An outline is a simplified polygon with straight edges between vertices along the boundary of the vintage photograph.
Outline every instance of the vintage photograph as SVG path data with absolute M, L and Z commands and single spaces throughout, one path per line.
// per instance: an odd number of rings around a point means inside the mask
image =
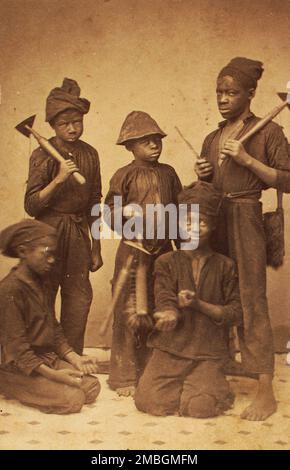
M 290 0 L 0 0 L 0 128 L 0 450 L 89 450 L 97 456 L 96 464 L 108 464 L 101 451 L 151 451 L 238 450 L 290 450 L 290 63 Z

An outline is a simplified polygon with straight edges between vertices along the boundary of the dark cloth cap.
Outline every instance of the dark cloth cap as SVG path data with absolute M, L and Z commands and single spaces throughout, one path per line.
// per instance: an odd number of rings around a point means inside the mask
M 264 71 L 262 62 L 242 57 L 236 57 L 231 60 L 219 73 L 218 78 L 228 75 L 234 78 L 242 84 L 244 88 L 257 88 L 257 82 L 261 77 Z
M 58 87 L 53 89 L 49 94 L 46 101 L 46 122 L 50 122 L 60 113 L 66 110 L 70 109 L 74 109 L 84 114 L 88 113 L 90 106 L 90 102 L 84 98 L 80 98 L 80 87 L 76 81 L 68 78 L 64 78 L 63 82 L 62 87 Z
M 14 224 L 9 226 L 0 232 L 0 250 L 3 255 L 14 258 L 18 258 L 17 249 L 20 245 L 26 245 L 34 241 L 48 236 L 52 236 L 57 237 L 57 233 L 55 228 L 44 223 L 36 220 L 30 219 L 26 219 Z
M 126 118 L 121 128 L 120 134 L 116 143 L 118 145 L 125 145 L 128 141 L 141 138 L 150 135 L 159 134 L 163 139 L 166 135 L 160 128 L 157 123 L 150 115 L 145 112 L 139 111 L 132 111 Z
M 178 203 L 190 205 L 191 204 L 199 204 L 199 209 L 200 213 L 211 216 L 217 216 L 218 214 L 222 198 L 221 193 L 215 189 L 213 185 L 210 183 L 199 180 L 186 187 L 179 193 L 178 198 Z

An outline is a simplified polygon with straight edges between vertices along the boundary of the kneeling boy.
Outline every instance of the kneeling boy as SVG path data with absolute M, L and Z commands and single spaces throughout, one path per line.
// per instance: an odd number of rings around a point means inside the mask
M 222 370 L 222 361 L 227 353 L 227 329 L 230 325 L 238 323 L 242 320 L 242 315 L 236 271 L 232 260 L 211 250 L 209 242 L 214 227 L 220 201 L 220 196 L 210 183 L 198 181 L 181 192 L 179 196 L 179 204 L 186 204 L 188 209 L 187 220 L 180 222 L 181 227 L 186 224 L 186 231 L 188 235 L 192 229 L 190 225 L 192 204 L 199 204 L 199 234 L 198 249 L 193 249 L 191 243 L 183 245 L 183 249 L 163 255 L 158 258 L 155 267 L 155 296 L 156 312 L 154 316 L 156 321 L 155 328 L 149 339 L 149 346 L 153 348 L 153 353 L 141 378 L 136 392 L 135 403 L 139 410 L 156 415 L 164 415 L 177 414 L 199 418 L 206 418 L 219 415 L 232 406 L 234 399 Z M 194 242 L 194 231 L 189 239 Z
M 2 353 L 0 371 L 0 392 L 8 398 L 18 399 L 23 404 L 37 408 L 44 412 L 61 414 L 79 412 L 84 404 L 93 402 L 99 394 L 100 386 L 98 379 L 89 375 L 97 372 L 97 366 L 94 359 L 76 354 L 68 344 L 63 334 L 61 327 L 55 318 L 53 304 L 47 290 L 47 276 L 54 264 L 57 245 L 56 229 L 36 220 L 25 220 L 8 227 L 0 233 L 0 249 L 3 255 L 20 259 L 20 263 L 0 282 L 0 319 L 1 323 L 0 338 Z

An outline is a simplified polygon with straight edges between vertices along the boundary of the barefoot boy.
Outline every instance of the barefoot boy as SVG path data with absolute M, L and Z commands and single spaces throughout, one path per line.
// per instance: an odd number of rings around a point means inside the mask
M 151 325 L 151 316 L 153 304 L 153 297 L 152 274 L 154 260 L 162 253 L 171 250 L 171 245 L 165 228 L 165 236 L 159 240 L 155 235 L 150 239 L 144 235 L 142 240 L 130 240 L 131 247 L 126 244 L 126 235 L 124 234 L 116 256 L 115 269 L 113 281 L 113 292 L 116 287 L 117 279 L 129 256 L 133 254 L 134 258 L 129 279 L 117 306 L 114 321 L 109 384 L 121 395 L 133 395 L 139 377 L 144 367 L 148 352 L 146 345 L 148 330 Z M 111 179 L 109 192 L 105 200 L 114 216 L 117 210 L 114 206 L 114 196 L 122 197 L 122 209 L 123 220 L 129 215 L 134 204 L 141 208 L 144 215 L 149 204 L 160 204 L 164 205 L 177 203 L 177 196 L 181 189 L 181 184 L 175 170 L 169 165 L 158 162 L 162 149 L 162 140 L 166 135 L 151 116 L 141 111 L 134 111 L 125 118 L 117 144 L 125 146 L 127 150 L 133 153 L 134 159 L 131 163 L 119 169 Z M 140 307 L 140 297 L 143 297 L 143 306 Z
M 219 128 L 208 135 L 204 142 L 201 154 L 202 158 L 197 161 L 196 171 L 200 179 L 211 181 L 224 195 L 215 237 L 217 251 L 232 257 L 237 263 L 241 301 L 243 309 L 243 323 L 238 330 L 243 367 L 249 373 L 259 375 L 258 392 L 253 402 L 242 414 L 243 418 L 251 420 L 264 420 L 276 411 L 276 403 L 272 386 L 274 367 L 274 347 L 266 294 L 266 246 L 260 198 L 263 190 L 271 186 L 289 192 L 289 175 L 286 171 L 289 167 L 287 142 L 281 128 L 275 122 L 270 122 L 259 132 L 250 138 L 244 147 L 238 140 L 260 120 L 250 110 L 251 102 L 255 95 L 257 84 L 263 73 L 263 64 L 259 61 L 241 57 L 233 58 L 218 74 L 216 91 L 218 108 L 224 120 L 219 124 Z

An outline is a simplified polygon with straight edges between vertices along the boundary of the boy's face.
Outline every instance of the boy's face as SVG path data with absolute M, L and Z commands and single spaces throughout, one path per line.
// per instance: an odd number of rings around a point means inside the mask
M 28 266 L 30 270 L 40 276 L 44 276 L 48 274 L 51 270 L 55 262 L 56 256 L 57 242 L 55 237 L 48 236 L 40 239 L 30 246 L 22 247 L 21 256 L 22 261 Z
M 81 136 L 83 132 L 83 114 L 76 110 L 69 109 L 57 115 L 52 125 L 57 137 L 65 142 L 74 142 L 78 140 Z
M 218 108 L 223 118 L 228 120 L 237 118 L 242 114 L 249 105 L 251 100 L 255 93 L 255 89 L 244 89 L 240 83 L 236 80 L 230 76 L 225 76 L 217 79 L 217 86 L 216 91 Z
M 150 135 L 139 139 L 133 140 L 127 145 L 127 149 L 133 152 L 136 161 L 146 162 L 150 163 L 158 161 L 162 150 L 162 140 L 160 135 L 156 134 Z
M 181 227 L 182 233 L 188 235 L 188 240 L 184 240 L 187 241 L 198 242 L 198 247 L 202 247 L 206 245 L 210 238 L 211 234 L 215 227 L 215 222 L 214 218 L 205 214 L 199 213 L 199 223 L 197 226 L 196 219 L 196 213 L 187 212 L 187 216 L 186 225 L 186 231 L 185 228 Z

